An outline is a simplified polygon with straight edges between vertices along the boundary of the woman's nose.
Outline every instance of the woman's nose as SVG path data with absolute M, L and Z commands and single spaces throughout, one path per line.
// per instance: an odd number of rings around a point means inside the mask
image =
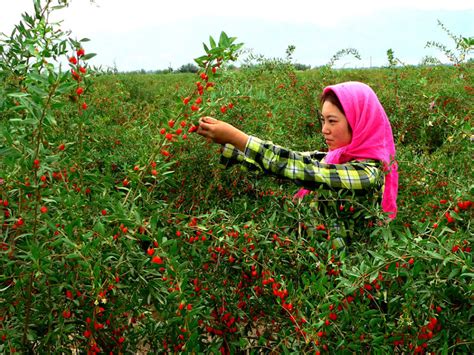
M 329 133 L 328 126 L 327 124 L 323 123 L 322 126 L 322 132 L 323 134 L 327 134 Z

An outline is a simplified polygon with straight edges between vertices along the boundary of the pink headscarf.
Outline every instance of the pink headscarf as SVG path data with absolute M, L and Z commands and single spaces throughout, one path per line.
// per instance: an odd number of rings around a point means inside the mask
M 381 161 L 385 172 L 385 181 L 382 202 L 382 209 L 389 214 L 389 218 L 395 218 L 397 213 L 397 206 L 396 202 L 398 191 L 398 167 L 395 159 L 395 147 L 390 123 L 386 114 L 374 91 L 368 85 L 358 82 L 345 82 L 324 88 L 323 93 L 330 91 L 334 92 L 340 101 L 352 131 L 352 141 L 346 146 L 329 151 L 325 159 L 325 163 L 340 164 L 355 160 L 371 159 Z M 301 198 L 310 191 L 301 189 L 294 197 Z

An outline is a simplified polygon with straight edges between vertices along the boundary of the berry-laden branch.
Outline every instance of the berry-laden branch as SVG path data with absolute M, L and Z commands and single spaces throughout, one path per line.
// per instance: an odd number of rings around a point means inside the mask
M 194 87 L 188 91 L 188 95 L 183 98 L 177 108 L 170 115 L 172 118 L 167 119 L 168 128 L 161 128 L 160 133 L 163 137 L 152 152 L 147 165 L 150 166 L 156 165 L 156 161 L 160 153 L 165 159 L 169 159 L 171 155 L 170 148 L 173 144 L 178 142 L 177 137 L 181 137 L 182 141 L 188 138 L 183 129 L 191 123 L 187 133 L 192 133 L 196 131 L 198 127 L 198 119 L 214 109 L 218 107 L 222 113 L 234 107 L 233 103 L 223 105 L 219 104 L 226 98 L 220 97 L 212 100 L 208 95 L 216 89 L 216 82 L 212 79 L 217 79 L 222 75 L 218 72 L 224 67 L 227 62 L 237 60 L 242 43 L 236 44 L 236 37 L 228 37 L 225 32 L 221 32 L 219 39 L 217 43 L 211 35 L 209 39 L 209 46 L 203 43 L 206 54 L 195 59 L 195 61 L 201 69 L 197 74 L 199 78 Z M 144 178 L 147 170 L 142 168 L 139 175 L 138 184 L 131 195 L 132 188 L 129 188 L 121 205 L 125 205 L 131 196 L 133 202 L 139 190 L 139 186 L 143 185 Z M 179 124 L 178 128 L 173 131 L 171 131 L 182 116 L 184 118 Z

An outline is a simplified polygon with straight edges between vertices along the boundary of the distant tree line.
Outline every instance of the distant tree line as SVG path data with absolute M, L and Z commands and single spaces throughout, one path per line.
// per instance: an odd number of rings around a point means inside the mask
M 151 70 L 147 70 L 143 69 L 131 71 L 127 71 L 127 73 L 136 74 L 160 74 L 183 73 L 197 73 L 199 70 L 198 66 L 192 63 L 188 63 L 183 65 L 176 69 L 169 67 L 165 69 Z M 298 63 L 294 63 L 293 65 L 295 69 L 299 71 L 303 71 L 311 69 L 311 65 L 307 65 Z M 240 69 L 236 65 L 231 64 L 227 66 L 227 69 L 234 70 Z

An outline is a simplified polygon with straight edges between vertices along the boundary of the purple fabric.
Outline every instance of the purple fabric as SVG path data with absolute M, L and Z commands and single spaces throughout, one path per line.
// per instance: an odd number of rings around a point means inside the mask
M 349 124 L 352 130 L 352 142 L 344 147 L 329 151 L 325 159 L 325 163 L 336 164 L 342 164 L 354 160 L 361 160 L 370 159 L 382 161 L 385 174 L 385 183 L 382 201 L 382 209 L 389 214 L 389 218 L 395 218 L 397 213 L 397 206 L 396 202 L 398 191 L 398 167 L 394 157 L 396 152 L 390 122 L 381 104 L 373 90 L 368 85 L 358 82 L 346 82 L 326 87 L 322 92 L 333 91 L 339 99 L 345 112 Z M 293 197 L 302 198 L 310 191 L 302 189 Z

